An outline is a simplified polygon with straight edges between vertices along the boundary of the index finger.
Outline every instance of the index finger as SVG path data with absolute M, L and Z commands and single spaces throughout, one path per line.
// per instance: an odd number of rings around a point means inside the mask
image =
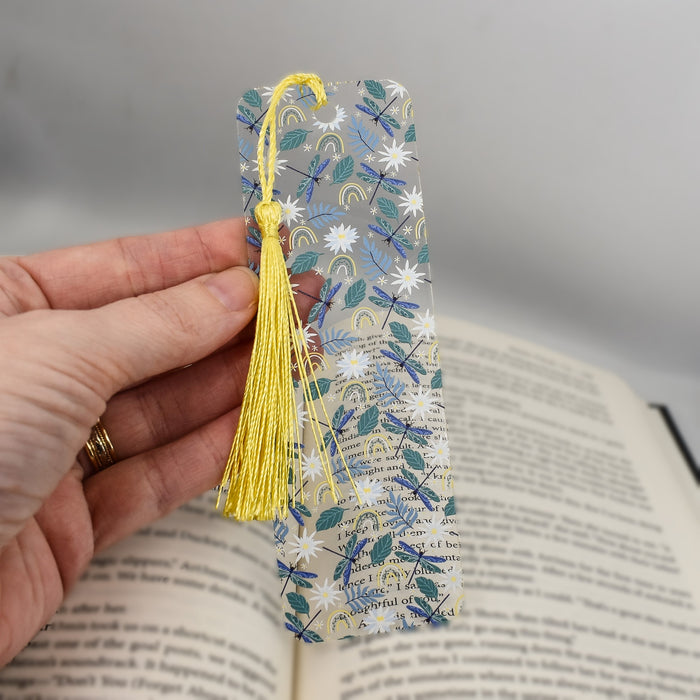
M 163 233 L 123 238 L 87 245 L 29 255 L 21 258 L 20 263 L 40 287 L 50 306 L 57 309 L 86 309 L 99 307 L 117 300 L 167 288 L 201 275 L 217 272 L 235 266 L 246 265 L 248 258 L 244 220 L 240 218 L 220 221 Z

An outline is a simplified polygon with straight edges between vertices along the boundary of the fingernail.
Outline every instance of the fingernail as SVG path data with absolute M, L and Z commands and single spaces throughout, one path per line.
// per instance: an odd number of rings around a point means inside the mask
M 253 271 L 246 267 L 241 266 L 228 269 L 209 278 L 204 283 L 215 297 L 230 311 L 241 311 L 257 304 L 258 294 L 258 278 Z

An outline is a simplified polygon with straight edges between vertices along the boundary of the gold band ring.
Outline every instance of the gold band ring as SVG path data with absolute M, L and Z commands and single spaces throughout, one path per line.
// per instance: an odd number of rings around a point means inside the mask
M 117 460 L 115 454 L 114 447 L 102 423 L 99 419 L 91 431 L 90 437 L 84 446 L 84 450 L 90 462 L 96 471 L 99 471 L 115 464 Z

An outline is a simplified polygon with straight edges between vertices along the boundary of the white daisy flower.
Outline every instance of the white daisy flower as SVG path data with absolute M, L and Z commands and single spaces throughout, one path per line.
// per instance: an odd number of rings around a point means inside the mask
M 325 134 L 327 130 L 334 131 L 337 129 L 340 130 L 340 125 L 346 118 L 346 113 L 344 108 L 336 104 L 335 109 L 335 118 L 329 122 L 323 122 L 316 120 L 313 125 L 321 129 Z
M 302 401 L 297 403 L 296 407 L 297 413 L 297 421 L 299 429 L 303 430 L 304 426 L 308 419 L 307 416 L 307 412 L 304 407 L 304 402 Z
M 402 85 L 394 81 L 386 81 L 386 87 L 391 90 L 391 96 L 398 96 L 403 99 L 406 92 L 406 88 Z
M 328 578 L 325 578 L 323 584 L 316 583 L 312 591 L 308 593 L 309 598 L 316 608 L 322 608 L 327 611 L 328 608 L 337 604 L 340 599 L 340 593 L 335 587 L 335 583 L 328 583 Z
M 403 213 L 405 214 L 409 213 L 414 216 L 423 211 L 423 206 L 422 191 L 418 191 L 414 185 L 412 192 L 407 192 L 406 194 L 399 197 L 399 206 L 404 209 Z
M 391 608 L 379 608 L 371 610 L 367 616 L 363 618 L 363 622 L 367 627 L 370 634 L 384 633 L 389 631 L 397 620 L 397 615 L 395 609 Z
M 423 532 L 427 546 L 444 542 L 448 531 L 440 513 L 434 512 L 432 515 L 431 520 L 426 523 Z
M 431 314 L 429 310 L 426 310 L 425 315 L 417 314 L 412 330 L 418 332 L 417 338 L 420 339 L 431 340 L 435 334 L 435 318 Z
M 289 227 L 296 222 L 301 213 L 304 212 L 304 208 L 297 206 L 298 202 L 298 198 L 293 201 L 291 200 L 291 196 L 288 196 L 286 202 L 279 202 L 282 209 L 282 221 Z
M 300 561 L 303 558 L 308 564 L 311 556 L 317 557 L 323 541 L 314 539 L 315 531 L 308 535 L 305 527 L 302 536 L 292 535 L 287 543 L 289 547 L 289 555 L 296 555 L 296 562 Z
M 436 464 L 442 466 L 449 465 L 449 446 L 447 440 L 443 438 L 439 438 L 429 444 L 428 451 L 431 464 Z
M 352 252 L 352 244 L 356 242 L 358 237 L 357 230 L 353 227 L 342 224 L 336 226 L 331 226 L 329 232 L 323 237 L 326 242 L 325 246 L 335 254 L 342 251 L 343 253 Z
M 423 282 L 422 278 L 426 274 L 417 272 L 417 264 L 410 267 L 407 259 L 403 270 L 397 266 L 397 272 L 390 275 L 396 279 L 390 283 L 399 286 L 398 294 L 405 292 L 411 293 L 413 289 L 417 288 L 419 284 Z
M 370 362 L 370 358 L 369 354 L 363 351 L 357 351 L 354 347 L 352 350 L 343 353 L 341 357 L 337 362 L 337 368 L 342 374 L 344 379 L 355 379 L 364 377 L 369 366 Z
M 398 171 L 398 168 L 406 165 L 409 160 L 412 151 L 404 150 L 405 142 L 398 146 L 396 143 L 396 139 L 393 139 L 392 145 L 385 148 L 385 150 L 379 152 L 383 157 L 379 159 L 379 162 L 386 163 L 387 169 L 393 169 Z
M 302 466 L 301 466 L 303 478 L 311 478 L 314 482 L 317 477 L 323 477 L 323 465 L 320 457 L 315 448 L 309 455 L 305 454 L 301 454 L 302 462 Z
M 262 96 L 265 97 L 267 102 L 270 103 L 272 97 L 276 88 L 275 86 L 264 86 L 262 89 Z M 285 102 L 292 102 L 292 97 L 291 93 L 292 89 L 291 87 L 285 90 L 280 101 Z
M 279 157 L 280 151 L 278 150 L 275 157 L 275 162 L 274 169 L 275 175 L 281 175 L 281 170 L 285 168 L 285 165 L 288 161 L 285 159 L 280 159 Z M 257 161 L 253 169 L 254 171 L 258 171 L 259 167 Z M 267 167 L 264 172 L 267 173 Z
M 424 389 L 421 386 L 416 393 L 410 393 L 406 396 L 402 397 L 408 407 L 412 412 L 412 418 L 418 418 L 422 420 L 426 420 L 426 414 L 430 412 L 434 409 L 435 401 L 430 389 Z
M 373 506 L 377 505 L 378 500 L 381 496 L 383 492 L 383 487 L 381 481 L 377 479 L 366 478 L 366 479 L 357 480 L 356 483 L 357 491 L 360 497 L 360 505 L 365 506 Z
M 462 588 L 462 569 L 452 564 L 450 568 L 440 573 L 439 579 L 440 583 L 444 584 L 447 593 L 454 593 L 458 591 Z

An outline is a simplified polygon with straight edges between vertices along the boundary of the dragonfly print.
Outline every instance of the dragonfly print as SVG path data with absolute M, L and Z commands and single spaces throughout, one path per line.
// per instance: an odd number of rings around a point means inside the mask
M 344 585 L 347 586 L 349 582 L 353 566 L 356 562 L 357 558 L 368 542 L 369 538 L 364 538 L 358 541 L 357 533 L 354 533 L 349 539 L 345 546 L 345 553 L 328 548 L 324 546 L 323 549 L 341 558 L 337 565 L 336 565 L 333 578 L 337 580 L 342 576 Z
M 418 597 L 414 598 L 417 605 L 407 605 L 407 608 L 421 617 L 424 622 L 438 626 L 446 624 L 448 621 L 446 616 L 439 612 L 440 607 L 442 606 L 449 597 L 447 594 L 434 609 L 430 605 L 424 598 Z
M 277 558 L 278 575 L 280 579 L 284 580 L 283 588 L 279 596 L 283 595 L 289 583 L 304 588 L 311 588 L 312 584 L 310 583 L 309 579 L 317 578 L 317 574 L 312 572 L 304 571 L 298 568 L 293 564 L 288 565 Z
M 362 181 L 375 185 L 372 195 L 369 201 L 369 206 L 371 206 L 380 187 L 385 190 L 393 194 L 398 194 L 402 191 L 400 188 L 406 185 L 406 181 L 396 178 L 390 177 L 383 171 L 377 171 L 363 163 L 360 163 L 360 166 L 364 172 L 358 172 L 357 175 Z
M 324 282 L 318 297 L 309 294 L 300 290 L 296 292 L 313 299 L 315 302 L 310 311 L 308 317 L 308 323 L 312 323 L 318 318 L 318 327 L 322 329 L 326 316 L 327 312 L 331 309 L 334 302 L 333 299 L 342 286 L 342 282 L 338 282 L 334 286 L 331 277 Z
M 380 124 L 390 137 L 394 136 L 393 129 L 400 129 L 400 123 L 386 111 L 390 108 L 397 98 L 395 97 L 383 108 L 370 98 L 364 97 L 363 100 L 364 104 L 356 104 L 355 107 L 372 118 L 371 120 L 375 125 Z
M 410 585 L 417 571 L 419 566 L 427 573 L 436 573 L 440 572 L 440 568 L 436 564 L 445 562 L 447 558 L 440 556 L 429 555 L 419 548 L 415 548 L 403 541 L 399 540 L 399 548 L 396 552 L 396 556 L 403 561 L 415 563 L 407 584 Z
M 259 181 L 255 180 L 251 182 L 247 177 L 243 176 L 241 177 L 242 185 L 242 190 L 244 194 L 248 196 L 243 209 L 247 210 L 254 196 L 258 201 L 262 200 L 262 189 Z M 278 196 L 281 192 L 276 189 L 272 189 L 273 195 Z
M 404 422 L 391 413 L 387 411 L 385 415 L 389 421 L 381 423 L 385 429 L 394 434 L 400 434 L 401 436 L 396 452 L 396 455 L 402 447 L 405 439 L 412 441 L 420 445 L 427 445 L 426 436 L 431 435 L 433 431 L 429 429 L 412 425 L 410 422 Z
M 399 296 L 391 294 L 391 296 L 378 287 L 374 285 L 372 288 L 377 296 L 370 296 L 369 300 L 381 308 L 388 309 L 387 314 L 380 328 L 384 329 L 391 314 L 393 312 L 405 318 L 414 318 L 413 310 L 420 308 L 420 304 L 401 300 Z
M 405 469 L 400 469 L 404 477 L 394 477 L 393 481 L 406 488 L 416 497 L 420 499 L 426 508 L 430 511 L 434 511 L 434 507 L 431 502 L 439 502 L 440 498 L 435 492 L 425 484 L 435 470 L 435 466 L 428 475 L 419 483 L 418 478 L 413 472 Z
M 387 245 L 393 245 L 396 250 L 402 258 L 407 259 L 406 249 L 413 250 L 414 246 L 408 238 L 404 234 L 399 232 L 406 223 L 410 217 L 408 216 L 395 228 L 387 221 L 381 217 L 377 216 L 376 220 L 379 225 L 369 224 L 368 228 L 382 237 Z
M 330 429 L 324 434 L 324 442 L 329 451 L 331 456 L 335 456 L 338 449 L 338 444 L 348 423 L 355 413 L 355 409 L 346 410 L 342 404 L 335 412 L 333 417 L 331 426 L 321 422 L 321 424 Z
M 416 384 L 420 384 L 419 374 L 426 375 L 426 371 L 422 364 L 415 360 L 411 357 L 417 350 L 424 341 L 421 340 L 412 348 L 408 354 L 396 343 L 392 341 L 387 342 L 391 350 L 381 349 L 380 351 L 382 355 L 395 362 L 398 367 L 406 371 Z
M 320 184 L 321 180 L 321 175 L 330 162 L 329 157 L 320 162 L 320 156 L 316 154 L 309 164 L 306 174 L 292 166 L 288 166 L 285 168 L 303 176 L 298 186 L 296 196 L 299 197 L 306 191 L 305 200 L 308 205 L 313 195 L 315 186 Z

